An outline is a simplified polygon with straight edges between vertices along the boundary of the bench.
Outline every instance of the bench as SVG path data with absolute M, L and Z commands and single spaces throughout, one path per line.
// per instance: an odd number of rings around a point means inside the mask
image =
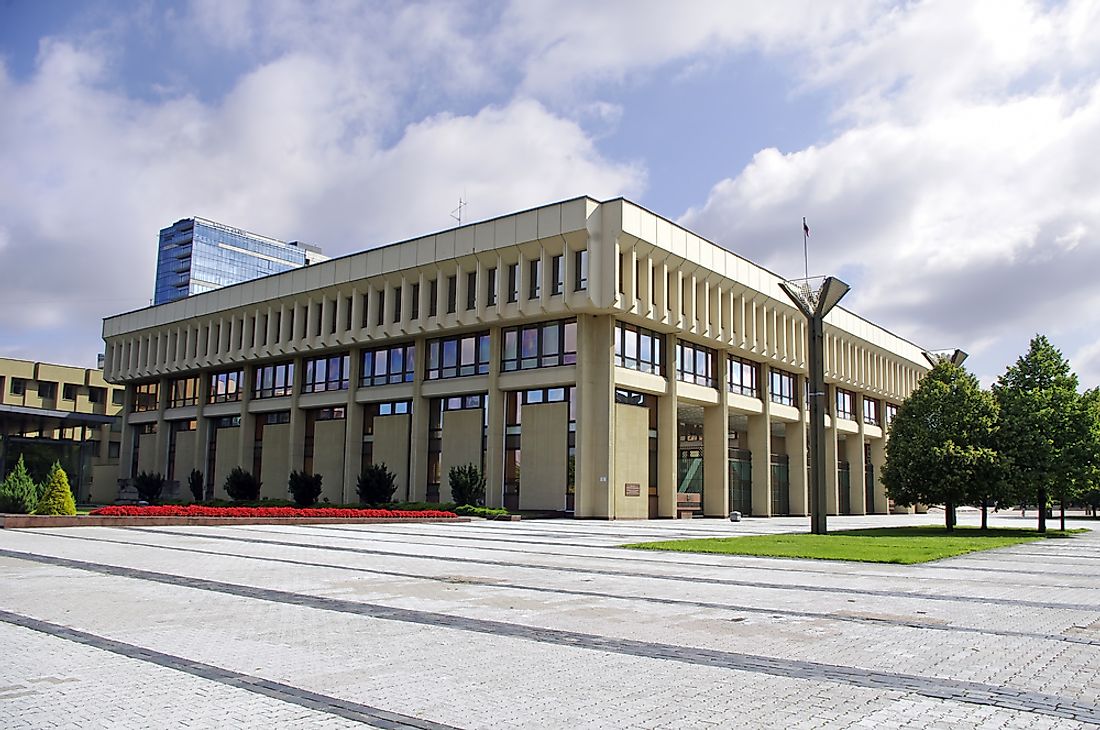
M 699 493 L 693 493 L 679 492 L 677 495 L 677 503 L 676 510 L 678 519 L 691 519 L 695 514 L 701 510 L 702 495 Z

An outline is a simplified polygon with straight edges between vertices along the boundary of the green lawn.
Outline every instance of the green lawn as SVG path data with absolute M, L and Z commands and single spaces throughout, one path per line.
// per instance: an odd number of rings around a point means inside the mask
M 1084 530 L 1048 531 L 1044 537 L 1033 530 L 1019 529 L 993 529 L 983 532 L 976 528 L 958 527 L 950 534 L 940 525 L 839 531 L 825 535 L 787 534 L 667 541 L 632 544 L 622 546 L 634 549 L 852 561 L 880 563 L 915 564 L 973 552 L 1048 539 L 1063 538 Z

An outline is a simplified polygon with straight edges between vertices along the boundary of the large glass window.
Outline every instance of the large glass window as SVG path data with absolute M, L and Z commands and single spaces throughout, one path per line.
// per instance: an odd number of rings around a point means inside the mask
M 192 406 L 197 405 L 198 395 L 199 377 L 195 377 L 172 379 L 169 384 L 169 400 L 168 407 L 173 408 Z
M 456 312 L 457 292 L 457 275 L 452 275 L 447 278 L 447 313 L 452 314 Z
M 879 408 L 879 403 L 876 399 L 864 397 L 863 402 L 863 419 L 865 423 L 876 426 L 880 425 Z
M 414 378 L 415 344 L 407 343 L 386 347 L 366 350 L 362 351 L 362 375 L 360 385 L 365 386 L 412 382 Z
M 849 391 L 840 388 L 836 388 L 836 417 L 851 420 L 855 420 L 855 394 Z
M 210 391 L 208 399 L 209 403 L 235 402 L 241 399 L 244 386 L 244 371 L 240 369 L 231 371 L 210 374 Z
M 588 251 L 587 249 L 574 252 L 575 259 L 574 272 L 574 290 L 579 291 L 587 289 L 588 283 Z
M 615 322 L 615 364 L 621 367 L 659 375 L 664 375 L 664 335 L 650 330 L 621 322 Z
M 681 381 L 709 387 L 715 387 L 716 383 L 715 361 L 716 357 L 716 350 L 684 341 L 678 341 L 677 346 L 677 379 Z
M 519 291 L 518 268 L 518 264 L 509 264 L 507 271 L 508 277 L 507 283 L 508 285 L 508 294 L 507 299 L 508 303 L 514 303 L 518 301 Z
M 554 255 L 551 260 L 551 295 L 558 295 L 563 293 L 564 288 L 563 255 Z
M 477 273 L 472 271 L 467 273 L 466 306 L 466 311 L 473 311 L 476 307 L 477 279 Z
M 734 356 L 728 356 L 728 388 L 730 392 L 752 397 L 758 397 L 758 366 L 755 362 Z
M 885 403 L 884 413 L 885 411 L 885 425 L 889 426 L 896 416 L 899 408 L 897 405 L 889 403 Z
M 475 375 L 489 373 L 489 333 L 483 332 L 461 336 L 428 340 L 427 360 L 425 370 L 425 380 L 442 379 Z
M 569 319 L 535 324 L 504 329 L 501 366 L 503 371 L 511 371 L 576 364 L 576 320 Z
M 488 268 L 486 271 L 486 306 L 495 306 L 497 301 L 496 286 L 496 276 L 497 272 L 496 268 Z
M 796 375 L 778 369 L 772 368 L 769 373 L 770 399 L 773 402 L 784 405 L 792 406 L 797 406 L 795 387 L 796 389 Z
M 305 361 L 305 374 L 303 384 L 303 393 L 310 393 L 337 390 L 347 390 L 349 386 L 349 355 L 345 353 L 309 359 Z
M 533 300 L 539 298 L 541 290 L 541 280 L 542 274 L 541 259 L 537 258 L 529 262 L 529 287 L 528 298 Z
M 294 379 L 294 362 L 285 362 L 257 367 L 255 372 L 254 397 L 258 399 L 265 398 L 288 396 L 292 394 Z
M 158 406 L 159 390 L 159 383 L 153 382 L 134 386 L 134 397 L 132 407 L 133 412 L 141 412 L 157 410 Z

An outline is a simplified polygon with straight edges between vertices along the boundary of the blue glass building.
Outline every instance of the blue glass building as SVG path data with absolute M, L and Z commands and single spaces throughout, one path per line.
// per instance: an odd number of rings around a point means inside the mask
M 252 233 L 198 217 L 182 219 L 160 231 L 154 301 L 158 305 L 229 285 L 285 271 L 327 259 L 318 248 L 298 242 L 286 242 Z

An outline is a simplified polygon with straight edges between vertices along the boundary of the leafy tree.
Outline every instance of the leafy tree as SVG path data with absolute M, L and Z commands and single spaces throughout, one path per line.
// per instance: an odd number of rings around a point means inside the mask
M 139 500 L 151 503 L 156 502 L 159 498 L 163 490 L 164 482 L 164 477 L 159 473 L 149 473 L 142 471 L 137 476 L 134 481 L 138 494 Z
M 34 510 L 32 514 L 45 515 L 76 515 L 75 501 L 65 472 L 56 461 L 51 468 L 45 481 L 45 491 Z
M 322 491 L 322 474 L 309 474 L 305 472 L 299 472 L 295 470 L 290 473 L 288 484 L 288 488 L 297 506 L 305 508 L 310 507 L 316 503 Z
M 1006 458 L 1008 484 L 1014 496 L 1025 505 L 1033 496 L 1039 509 L 1038 530 L 1045 533 L 1048 502 L 1052 494 L 1062 503 L 1064 529 L 1064 502 L 1074 496 L 1074 492 L 1088 481 L 1096 456 L 1092 443 L 1092 426 L 1086 401 L 1078 392 L 1078 379 L 1061 353 L 1043 335 L 1038 335 L 1030 342 L 1029 351 L 1004 372 L 992 389 L 1000 407 L 997 435 L 998 446 Z
M 357 490 L 361 503 L 376 505 L 390 502 L 397 488 L 394 474 L 390 472 L 384 463 L 367 465 L 357 479 Z
M 256 476 L 240 467 L 235 467 L 227 477 L 224 487 L 227 494 L 235 501 L 254 501 L 258 500 L 261 488 L 261 482 Z
M 25 514 L 31 512 L 37 504 L 38 496 L 37 487 L 27 471 L 21 454 L 15 466 L 0 485 L 0 512 Z
M 955 507 L 977 496 L 989 499 L 998 482 L 999 456 L 991 444 L 997 417 L 997 406 L 991 395 L 981 389 L 976 378 L 960 366 L 944 359 L 937 362 L 899 409 L 891 425 L 882 477 L 888 495 L 899 505 L 944 503 L 946 529 L 953 530 L 955 523 Z
M 202 501 L 205 493 L 205 486 L 202 472 L 197 469 L 193 469 L 190 473 L 188 479 L 188 488 L 196 502 Z
M 454 466 L 449 469 L 448 478 L 453 501 L 458 505 L 480 506 L 484 504 L 485 490 L 485 479 L 479 467 L 472 463 L 462 466 Z
M 1085 392 L 1082 397 L 1090 427 L 1093 458 L 1090 459 L 1089 468 L 1082 483 L 1078 486 L 1077 499 L 1086 505 L 1086 508 L 1091 507 L 1093 517 L 1097 516 L 1097 509 L 1100 505 L 1100 386 Z

